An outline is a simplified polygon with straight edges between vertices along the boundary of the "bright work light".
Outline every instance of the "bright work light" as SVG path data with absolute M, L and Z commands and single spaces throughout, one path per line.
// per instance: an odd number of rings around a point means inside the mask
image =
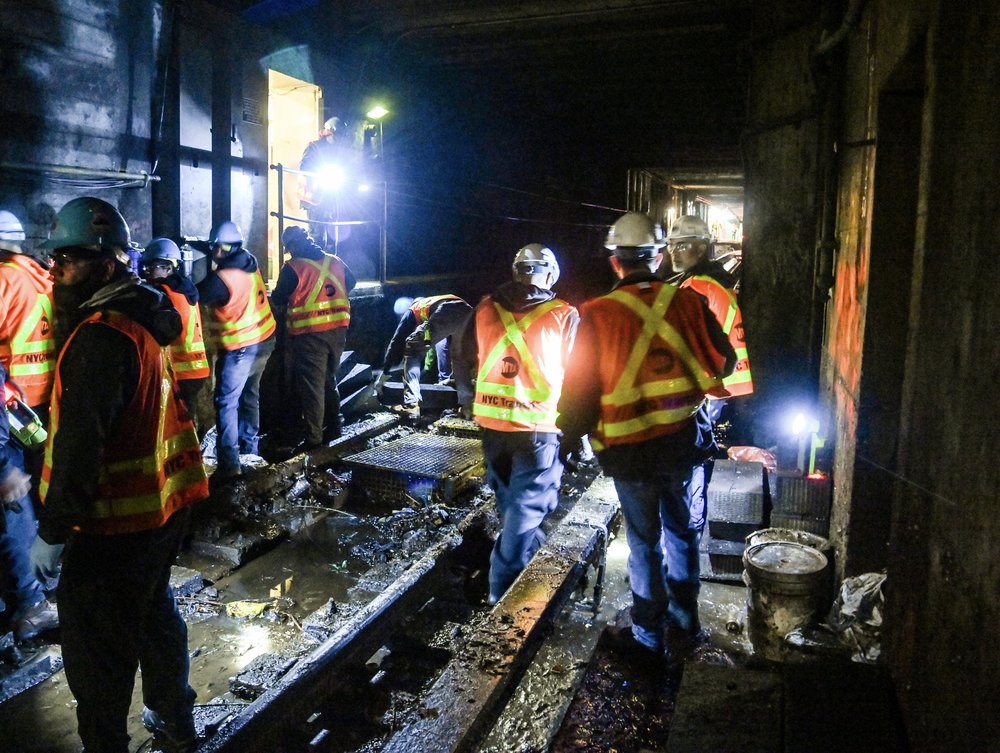
M 324 188 L 332 190 L 336 190 L 344 184 L 346 177 L 343 169 L 338 165 L 327 165 L 321 168 L 319 176 L 319 181 Z
M 366 113 L 366 117 L 373 120 L 378 120 L 387 115 L 389 111 L 381 105 L 375 105 Z

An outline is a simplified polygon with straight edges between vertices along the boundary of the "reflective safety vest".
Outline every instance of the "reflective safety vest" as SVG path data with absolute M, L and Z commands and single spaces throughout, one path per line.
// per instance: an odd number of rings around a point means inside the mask
M 10 377 L 24 392 L 27 404 L 33 407 L 49 401 L 55 364 L 55 346 L 52 333 L 53 285 L 51 275 L 32 259 L 20 254 L 10 254 L 8 259 L 0 262 L 0 360 L 8 371 Z
M 726 358 L 712 344 L 701 301 L 695 294 L 661 282 L 644 282 L 621 287 L 607 295 L 585 304 L 584 315 L 593 319 L 598 338 L 594 351 L 600 354 L 598 369 L 602 387 L 601 406 L 597 429 L 590 437 L 594 448 L 600 450 L 608 446 L 638 443 L 679 430 L 695 414 L 707 392 L 719 390 Z
M 567 330 L 576 309 L 564 301 L 555 298 L 524 311 L 512 312 L 501 306 L 487 296 L 476 309 L 476 334 L 480 356 L 473 412 L 476 421 L 483 427 L 500 431 L 523 431 L 556 432 L 557 406 L 561 391 L 568 353 Z
M 726 287 L 713 277 L 706 275 L 697 275 L 686 279 L 681 283 L 680 287 L 693 289 L 705 298 L 710 309 L 725 333 L 737 355 L 737 362 L 733 373 L 723 379 L 723 392 L 714 394 L 715 397 L 741 396 L 750 394 L 754 391 L 749 362 L 742 316 L 734 291 Z
M 287 262 L 297 275 L 298 283 L 289 300 L 287 315 L 287 333 L 292 336 L 313 332 L 319 332 L 348 326 L 350 322 L 350 305 L 346 288 L 344 266 L 340 259 L 330 254 L 325 254 L 322 262 L 304 258 L 294 258 Z
M 139 365 L 139 377 L 134 395 L 108 433 L 100 468 L 96 498 L 77 525 L 82 533 L 109 535 L 153 529 L 162 526 L 175 511 L 208 497 L 208 482 L 193 424 L 176 391 L 165 351 L 146 329 L 125 315 L 114 311 L 103 311 L 90 316 L 74 330 L 62 352 L 66 352 L 78 332 L 85 326 L 107 326 L 127 336 L 135 347 Z M 51 479 L 54 445 L 59 442 L 60 407 L 63 391 L 59 370 L 62 354 L 57 365 L 50 418 L 50 430 L 45 450 L 40 489 L 41 500 L 45 503 Z
M 429 296 L 416 299 L 410 307 L 410 311 L 415 315 L 417 325 L 424 323 L 430 316 L 435 305 L 440 302 L 446 300 L 461 300 L 458 296 L 451 294 L 443 294 L 445 295 Z
M 179 381 L 209 377 L 210 372 L 202 329 L 201 313 L 197 304 L 191 304 L 183 293 L 174 290 L 164 283 L 160 287 L 169 298 L 180 315 L 182 323 L 182 333 L 168 348 L 170 362 L 176 379 Z
M 223 349 L 231 351 L 262 342 L 274 333 L 277 326 L 268 300 L 265 285 L 258 269 L 251 273 L 239 269 L 225 268 L 215 272 L 230 291 L 230 300 L 222 306 L 214 307 L 211 323 L 211 332 Z

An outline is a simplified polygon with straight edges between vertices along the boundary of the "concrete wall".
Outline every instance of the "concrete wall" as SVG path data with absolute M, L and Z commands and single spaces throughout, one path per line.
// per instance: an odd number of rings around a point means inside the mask
M 818 21 L 809 5 L 785 0 L 769 0 L 755 5 L 748 124 L 743 140 L 746 182 L 744 218 L 747 231 L 741 294 L 750 360 L 756 392 L 751 399 L 758 419 L 754 432 L 757 445 L 766 446 L 776 443 L 782 434 L 784 417 L 793 405 L 805 403 L 814 392 L 815 374 L 809 362 L 816 357 L 810 329 L 816 232 L 814 218 L 818 207 L 816 159 L 819 122 L 818 94 L 810 74 L 810 53 L 818 34 Z
M 914 750 L 987 750 L 996 745 L 998 727 L 994 711 L 1000 688 L 991 670 L 1000 658 L 991 627 L 999 616 L 1000 568 L 993 542 L 1000 528 L 996 511 L 997 465 L 990 455 L 988 431 L 1000 418 L 997 401 L 989 396 L 1000 361 L 996 333 L 1000 315 L 993 258 L 998 240 L 996 182 L 1000 136 L 988 102 L 1000 101 L 997 65 L 985 52 L 997 47 L 1000 24 L 991 3 L 868 3 L 860 24 L 847 41 L 839 141 L 840 177 L 837 224 L 838 251 L 834 294 L 829 311 L 822 385 L 832 407 L 836 434 L 834 536 L 844 574 L 888 567 L 886 651 Z

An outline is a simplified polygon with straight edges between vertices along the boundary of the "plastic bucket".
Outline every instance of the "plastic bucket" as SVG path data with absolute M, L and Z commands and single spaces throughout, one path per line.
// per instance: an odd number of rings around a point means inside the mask
M 755 654 L 767 659 L 783 661 L 787 652 L 784 636 L 791 631 L 809 624 L 814 618 L 822 601 L 828 565 L 827 557 L 817 549 L 797 542 L 777 540 L 757 543 L 747 548 L 743 555 L 745 581 L 747 585 L 747 630 Z

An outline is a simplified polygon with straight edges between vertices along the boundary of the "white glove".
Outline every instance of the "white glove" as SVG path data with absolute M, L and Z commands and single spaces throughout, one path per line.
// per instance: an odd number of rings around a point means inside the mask
M 60 559 L 65 545 L 59 544 L 50 544 L 37 535 L 30 549 L 30 562 L 32 571 L 38 581 L 43 582 L 47 579 L 55 578 L 59 574 L 60 568 Z
M 19 468 L 15 467 L 11 467 L 7 475 L 0 483 L 0 502 L 11 506 L 11 509 L 15 509 L 17 502 L 30 492 L 31 484 L 31 479 L 29 475 Z

